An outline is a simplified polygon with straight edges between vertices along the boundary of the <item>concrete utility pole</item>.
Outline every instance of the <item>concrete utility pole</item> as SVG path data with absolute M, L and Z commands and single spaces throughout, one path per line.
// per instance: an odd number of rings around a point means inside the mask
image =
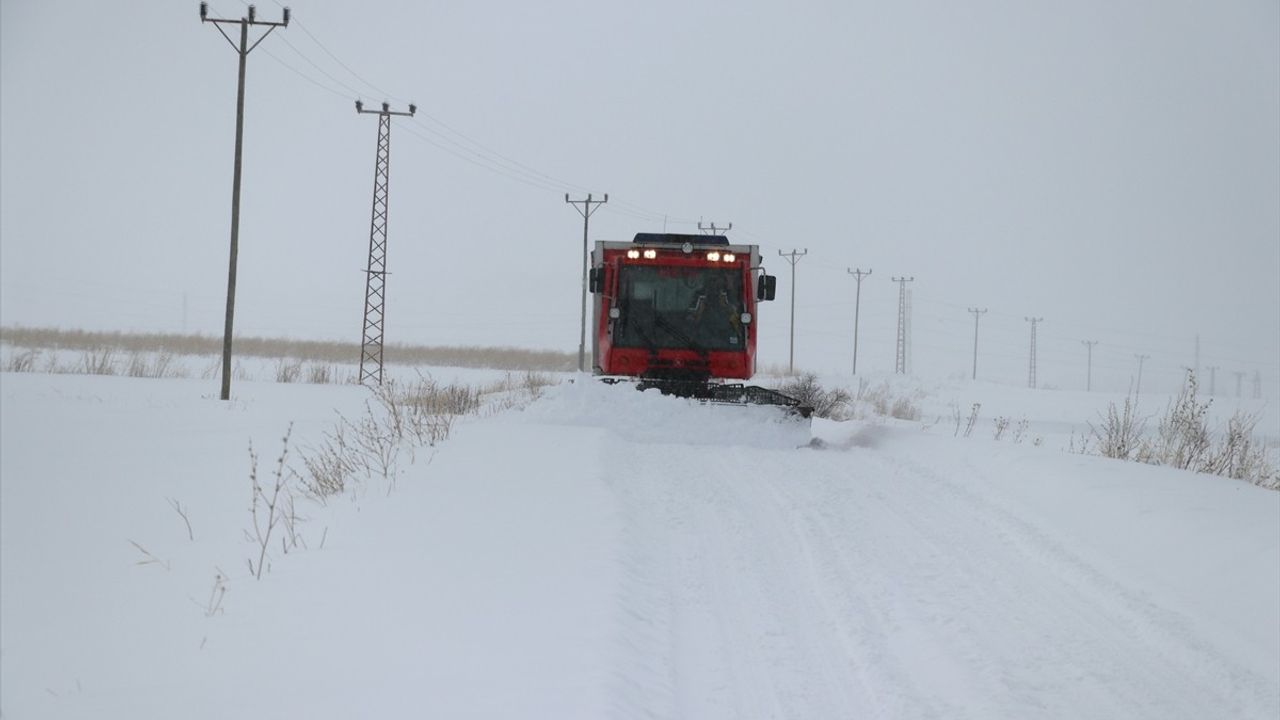
M 1095 340 L 1082 340 L 1081 342 L 1087 347 L 1088 353 L 1087 376 L 1087 381 L 1086 390 L 1091 392 L 1091 379 L 1092 349 L 1099 342 Z
M 390 138 L 390 117 L 394 115 L 412 117 L 416 112 L 416 106 L 410 103 L 408 112 L 391 111 L 388 102 L 383 102 L 380 111 L 365 110 L 361 101 L 355 100 L 357 114 L 376 114 L 379 118 L 379 130 L 377 139 L 368 262 L 366 273 L 366 286 L 359 379 L 361 385 L 368 381 L 381 385 L 383 373 L 386 255 L 388 223 Z
M 789 366 L 789 374 L 794 374 L 794 330 L 795 308 L 795 293 L 796 289 L 795 274 L 795 266 L 802 257 L 807 254 L 807 248 L 801 252 L 794 249 L 791 253 L 784 254 L 780 249 L 778 252 L 779 256 L 787 258 L 791 266 L 791 316 L 790 339 Z
M 899 298 L 895 366 L 895 374 L 905 374 L 906 368 L 906 283 L 914 281 L 914 277 L 891 277 L 891 281 L 899 284 Z
M 732 229 L 732 223 L 730 222 L 727 227 L 717 227 L 714 222 L 710 223 L 708 226 L 704 227 L 700 219 L 697 225 L 699 231 L 705 234 L 712 235 L 723 235 Z M 664 219 L 664 227 L 665 225 L 665 217 Z
M 1242 397 L 1242 382 L 1245 372 L 1241 371 L 1233 371 L 1237 382 L 1236 395 L 1237 399 Z
M 848 273 L 855 276 L 856 280 L 855 309 L 854 339 L 853 348 L 852 374 L 856 375 L 856 369 L 858 345 L 858 333 L 860 302 L 860 289 L 863 278 L 872 274 L 872 270 L 862 271 L 859 269 L 847 269 Z
M 599 206 L 608 202 L 608 193 L 604 194 L 603 200 L 597 201 L 593 200 L 593 195 L 589 193 L 584 200 L 571 200 L 569 194 L 565 193 L 565 202 L 572 205 L 582 216 L 584 220 L 582 264 L 581 316 L 578 372 L 585 372 L 585 333 L 588 284 L 588 260 L 589 256 L 588 241 L 589 219 Z
M 1210 386 L 1209 393 L 1210 397 L 1214 396 L 1216 391 L 1216 372 L 1220 366 L 1212 365 L 1208 367 L 1210 374 Z
M 1029 358 L 1029 387 L 1033 389 L 1037 387 L 1037 327 L 1038 323 L 1043 321 L 1043 317 L 1039 318 L 1025 317 L 1024 319 L 1031 323 L 1030 355 Z
M 981 315 L 987 313 L 989 309 L 968 308 L 968 312 L 973 313 L 975 322 L 973 354 L 973 366 L 972 379 L 976 379 L 977 347 L 978 349 L 978 333 L 979 319 Z
M 1137 378 L 1137 384 L 1135 392 L 1135 395 L 1140 395 L 1141 389 L 1141 383 L 1143 371 L 1143 366 L 1146 359 L 1149 359 L 1150 355 L 1140 354 L 1135 354 L 1135 358 L 1137 358 L 1139 363 Z
M 284 7 L 282 22 L 257 21 L 255 6 L 249 5 L 247 16 L 237 19 L 209 18 L 208 13 L 208 3 L 203 1 L 200 5 L 200 16 L 202 23 L 211 22 L 237 52 L 239 59 L 237 97 L 235 147 L 233 171 L 229 270 L 224 332 L 221 395 L 221 400 L 230 400 L 230 390 L 233 324 L 237 266 L 242 164 L 245 77 L 248 54 L 277 27 L 287 27 L 290 16 L 290 8 Z M 260 26 L 268 28 L 252 45 L 248 45 L 248 30 L 250 26 Z M 239 25 L 239 41 L 238 45 L 221 27 L 225 25 Z

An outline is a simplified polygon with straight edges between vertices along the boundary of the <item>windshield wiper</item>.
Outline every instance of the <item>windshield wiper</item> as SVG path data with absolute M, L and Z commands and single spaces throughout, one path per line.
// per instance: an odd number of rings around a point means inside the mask
M 644 331 L 642 322 L 636 321 L 634 329 L 630 327 L 633 321 L 638 319 L 632 317 L 631 306 L 631 298 L 630 294 L 625 294 L 623 300 L 620 304 L 621 316 L 624 332 L 628 333 L 632 330 L 646 346 L 652 356 L 656 356 L 658 348 L 657 343 Z
M 664 318 L 659 312 L 655 311 L 654 315 L 656 324 L 678 340 L 682 342 L 689 348 L 700 354 L 705 359 L 707 355 L 707 350 L 694 340 L 690 335 L 670 321 Z

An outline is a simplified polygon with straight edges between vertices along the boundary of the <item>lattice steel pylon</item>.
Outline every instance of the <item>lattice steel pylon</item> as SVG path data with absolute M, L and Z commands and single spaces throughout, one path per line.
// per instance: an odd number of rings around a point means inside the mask
M 895 365 L 895 374 L 906 374 L 907 355 L 906 341 L 907 325 L 907 304 L 906 283 L 914 281 L 914 277 L 891 277 L 892 281 L 900 284 L 899 295 L 896 352 Z
M 410 103 L 408 112 L 392 112 L 387 102 L 382 103 L 380 112 L 363 110 L 363 102 L 356 100 L 357 114 L 376 114 L 379 118 L 369 245 L 359 379 L 361 385 L 369 381 L 381 385 L 383 373 L 383 351 L 385 308 L 385 290 L 390 151 L 390 119 L 391 115 L 412 116 L 416 113 L 416 106 Z
M 1028 386 L 1034 390 L 1037 386 L 1037 325 L 1045 319 L 1042 317 L 1026 317 L 1023 319 L 1031 324 L 1029 363 L 1029 371 Z

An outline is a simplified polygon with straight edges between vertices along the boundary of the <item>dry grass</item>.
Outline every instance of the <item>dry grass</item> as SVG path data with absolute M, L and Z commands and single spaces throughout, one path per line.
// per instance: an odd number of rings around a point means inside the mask
M 1238 410 L 1219 432 L 1209 425 L 1209 413 L 1212 399 L 1201 400 L 1198 395 L 1198 382 L 1193 372 L 1189 374 L 1179 395 L 1170 403 L 1153 433 L 1146 432 L 1147 419 L 1138 413 L 1136 397 L 1127 396 L 1121 408 L 1111 403 L 1097 426 L 1090 423 L 1090 434 L 1082 442 L 1079 452 L 1097 454 L 1112 458 L 1167 466 L 1243 480 L 1268 489 L 1280 490 L 1280 470 L 1270 461 L 1265 443 L 1255 437 L 1254 431 L 1259 418 Z
M 222 352 L 222 337 L 186 334 L 101 332 L 50 328 L 4 327 L 0 329 L 0 343 L 30 350 L 72 350 L 95 352 L 108 349 L 116 353 L 164 353 L 187 356 L 220 356 Z M 390 344 L 384 348 L 384 361 L 389 364 L 420 365 L 554 372 L 571 371 L 576 367 L 576 354 L 556 351 L 500 347 L 437 347 Z M 239 337 L 234 340 L 235 356 L 271 358 L 289 358 L 316 363 L 356 363 L 360 357 L 360 346 L 356 343 L 251 337 Z

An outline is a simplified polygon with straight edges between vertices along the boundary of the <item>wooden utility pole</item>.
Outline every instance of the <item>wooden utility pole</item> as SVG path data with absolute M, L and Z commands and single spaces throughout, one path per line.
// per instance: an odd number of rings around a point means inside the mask
M 588 259 L 589 255 L 588 242 L 589 219 L 599 206 L 608 202 L 608 193 L 604 194 L 603 200 L 599 201 L 593 200 L 593 195 L 589 193 L 585 200 L 570 200 L 569 194 L 565 193 L 565 202 L 574 206 L 584 219 L 582 265 L 582 282 L 580 339 L 578 361 L 578 372 L 585 372 L 585 338 L 586 312 L 588 285 Z
M 1141 383 L 1143 371 L 1143 367 L 1145 360 L 1150 358 L 1150 355 L 1140 354 L 1135 354 L 1135 357 L 1138 361 L 1138 371 L 1135 395 L 1140 395 L 1141 389 Z
M 981 315 L 987 313 L 989 309 L 968 308 L 968 312 L 973 313 L 975 322 L 974 341 L 973 350 L 972 379 L 976 379 L 977 347 L 978 349 L 978 334 L 979 320 Z
M 238 251 L 243 135 L 245 76 L 248 54 L 277 27 L 287 27 L 290 16 L 290 8 L 284 7 L 282 22 L 257 21 L 255 6 L 249 5 L 247 16 L 237 19 L 209 18 L 208 13 L 208 3 L 203 1 L 200 5 L 200 21 L 212 23 L 237 52 L 239 58 L 237 96 L 235 148 L 234 155 L 228 284 L 224 329 L 221 395 L 221 400 L 230 400 L 230 393 L 233 323 Z M 260 26 L 268 28 L 252 45 L 248 45 L 248 31 L 250 26 Z M 222 25 L 239 25 L 239 40 L 238 44 L 223 30 Z
M 847 269 L 848 273 L 855 276 L 856 280 L 854 336 L 853 349 L 852 374 L 856 375 L 856 369 L 858 349 L 858 338 L 860 303 L 860 289 L 863 278 L 872 274 L 872 268 L 865 271 L 858 269 Z
M 784 254 L 780 249 L 778 252 L 779 256 L 787 258 L 791 266 L 791 313 L 790 336 L 789 365 L 789 374 L 794 374 L 794 330 L 795 308 L 795 293 L 796 289 L 795 276 L 795 266 L 802 257 L 807 254 L 807 248 L 801 252 L 794 249 L 789 253 Z
M 1087 348 L 1088 353 L 1087 356 L 1087 381 L 1086 390 L 1091 392 L 1091 369 L 1092 349 L 1099 342 L 1096 340 L 1083 340 L 1081 341 Z

